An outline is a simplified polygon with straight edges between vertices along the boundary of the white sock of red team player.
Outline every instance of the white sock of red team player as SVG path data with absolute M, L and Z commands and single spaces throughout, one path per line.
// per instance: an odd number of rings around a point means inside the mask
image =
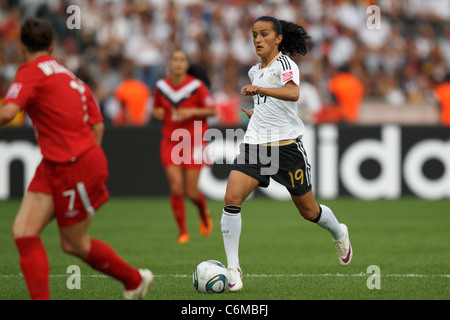
M 329 231 L 335 241 L 340 240 L 343 238 L 345 234 L 340 225 L 337 219 L 331 209 L 323 204 L 319 204 L 319 212 L 317 218 L 313 222 L 317 223 L 321 227 Z
M 240 234 L 241 234 L 242 222 L 240 210 L 241 210 L 240 206 L 233 206 L 229 205 L 224 207 L 221 219 L 221 227 L 225 250 L 227 258 L 227 265 L 234 267 L 239 267 L 239 259 L 238 255 Z

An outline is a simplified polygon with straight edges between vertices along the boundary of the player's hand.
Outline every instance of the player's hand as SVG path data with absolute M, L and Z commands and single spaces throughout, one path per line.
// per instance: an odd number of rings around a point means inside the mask
M 249 118 L 253 115 L 254 111 L 254 109 L 249 109 L 251 110 L 243 108 L 241 109 L 245 114 L 246 112 L 246 114 L 248 117 Z
M 197 108 L 182 108 L 178 110 L 177 111 L 177 115 L 178 119 L 183 120 L 189 119 L 197 115 Z
M 250 96 L 248 95 L 252 96 L 258 94 L 262 93 L 261 92 L 260 88 L 257 86 L 251 85 L 247 85 L 243 87 L 242 86 L 240 93 L 241 91 L 241 95 Z
M 154 118 L 158 120 L 162 120 L 164 117 L 165 112 L 164 108 L 160 107 L 157 107 L 156 109 L 155 107 L 152 114 Z

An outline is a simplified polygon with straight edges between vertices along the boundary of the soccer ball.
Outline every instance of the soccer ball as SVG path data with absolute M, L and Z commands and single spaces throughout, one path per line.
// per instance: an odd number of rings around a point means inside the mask
M 208 260 L 202 262 L 194 269 L 193 276 L 193 284 L 196 289 L 199 293 L 223 293 L 228 283 L 228 271 L 226 267 L 220 262 L 215 260 Z

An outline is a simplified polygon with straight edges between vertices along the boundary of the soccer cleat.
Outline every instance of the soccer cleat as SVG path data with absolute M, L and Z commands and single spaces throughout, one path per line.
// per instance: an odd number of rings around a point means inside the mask
M 344 224 L 340 224 L 341 227 L 345 234 L 344 235 L 342 239 L 337 241 L 334 241 L 335 245 L 337 251 L 338 259 L 341 265 L 346 266 L 350 264 L 352 258 L 353 252 L 350 242 L 349 237 L 348 229 L 346 225 Z
M 123 292 L 123 296 L 125 300 L 144 300 L 154 281 L 154 276 L 152 272 L 150 270 L 146 269 L 138 269 L 142 279 L 141 283 L 136 289 L 132 290 L 124 290 Z
M 228 283 L 229 291 L 232 292 L 238 292 L 242 290 L 243 288 L 242 276 L 243 276 L 242 270 L 238 267 L 227 267 L 229 275 Z
M 213 223 L 211 218 L 210 217 L 209 209 L 206 213 L 206 222 L 204 219 L 200 218 L 200 233 L 205 237 L 212 233 L 213 227 Z
M 190 237 L 189 233 L 183 233 L 177 238 L 177 242 L 181 244 L 189 242 L 190 238 Z

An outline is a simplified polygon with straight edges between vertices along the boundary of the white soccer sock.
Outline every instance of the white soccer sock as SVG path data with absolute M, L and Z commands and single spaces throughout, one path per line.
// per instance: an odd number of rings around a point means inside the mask
M 242 224 L 241 213 L 227 213 L 224 208 L 221 220 L 221 227 L 224 244 L 225 251 L 226 253 L 228 266 L 239 266 L 239 259 L 238 255 L 239 247 L 239 242 L 241 231 Z
M 337 219 L 330 208 L 322 204 L 318 204 L 321 208 L 321 214 L 318 221 L 316 223 L 321 227 L 329 231 L 335 241 L 342 239 L 345 234 L 344 233 Z

